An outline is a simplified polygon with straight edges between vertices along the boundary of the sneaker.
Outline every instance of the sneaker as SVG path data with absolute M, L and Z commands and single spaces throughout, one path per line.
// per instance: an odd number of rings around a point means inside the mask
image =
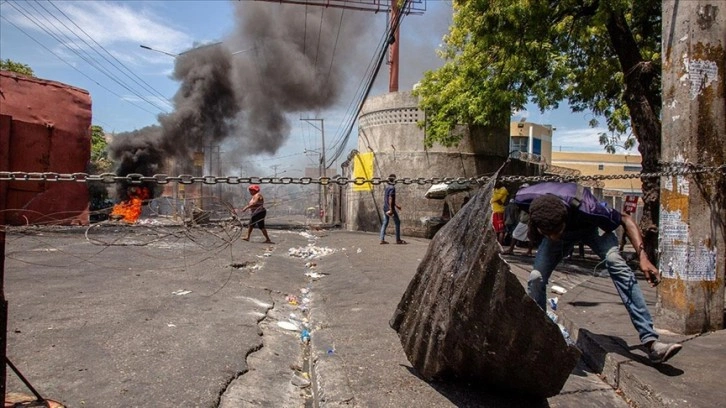
M 664 363 L 672 357 L 676 355 L 681 349 L 683 345 L 676 343 L 667 343 L 656 341 L 654 341 L 651 345 L 650 351 L 648 353 L 651 362 L 657 364 Z

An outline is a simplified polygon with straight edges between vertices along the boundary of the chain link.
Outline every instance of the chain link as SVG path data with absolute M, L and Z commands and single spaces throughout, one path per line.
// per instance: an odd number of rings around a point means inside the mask
M 320 177 L 316 179 L 309 177 L 281 177 L 195 176 L 184 173 L 174 177 L 159 173 L 149 177 L 136 173 L 120 176 L 113 173 L 104 173 L 97 175 L 82 173 L 65 174 L 52 172 L 42 172 L 0 171 L 0 181 L 16 181 L 53 182 L 70 181 L 82 183 L 97 182 L 108 184 L 120 182 L 136 185 L 145 183 L 166 184 L 173 182 L 184 184 L 202 183 L 207 185 L 224 184 L 310 184 L 343 186 L 352 184 L 360 186 L 369 183 L 373 185 L 389 184 L 389 180 L 376 177 L 369 179 L 359 177 L 354 178 L 340 177 Z M 517 183 L 554 181 L 567 182 L 657 178 L 712 173 L 726 174 L 726 164 L 715 166 L 704 166 L 691 163 L 678 163 L 660 162 L 660 171 L 643 173 L 599 175 L 583 175 L 573 174 L 533 176 L 512 175 L 500 176 L 500 180 Z M 474 177 L 464 177 L 398 178 L 392 183 L 405 185 L 450 184 L 455 183 L 459 184 L 480 185 L 488 182 L 492 175 Z

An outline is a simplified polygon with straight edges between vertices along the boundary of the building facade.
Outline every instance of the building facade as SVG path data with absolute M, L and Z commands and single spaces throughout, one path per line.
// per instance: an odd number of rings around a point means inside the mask
M 642 169 L 640 154 L 612 154 L 604 152 L 600 153 L 576 152 L 552 152 L 552 164 L 558 166 L 574 169 L 580 171 L 582 175 L 597 176 L 634 175 L 640 173 Z M 603 179 L 603 188 L 607 190 L 619 191 L 631 195 L 641 195 L 642 191 L 642 184 L 639 178 L 628 178 L 624 179 Z
M 512 153 L 516 152 L 527 153 L 535 157 L 539 157 L 544 163 L 552 163 L 552 136 L 555 129 L 552 125 L 546 124 L 538 124 L 524 121 L 510 122 L 510 145 L 509 152 Z

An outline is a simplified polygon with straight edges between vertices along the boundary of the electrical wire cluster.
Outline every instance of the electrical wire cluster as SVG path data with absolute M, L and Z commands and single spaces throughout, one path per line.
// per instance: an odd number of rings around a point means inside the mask
M 141 105 L 122 96 L 108 87 L 103 85 L 55 51 L 44 44 L 39 40 L 5 16 L 0 14 L 1 18 L 23 33 L 40 46 L 79 73 L 110 93 L 128 102 L 149 113 L 154 114 L 169 112 L 173 105 L 165 96 L 133 71 L 96 40 L 51 0 L 46 1 L 31 0 L 27 1 L 8 1 L 4 2 L 21 16 L 57 42 L 63 49 L 78 57 L 95 70 L 146 104 Z

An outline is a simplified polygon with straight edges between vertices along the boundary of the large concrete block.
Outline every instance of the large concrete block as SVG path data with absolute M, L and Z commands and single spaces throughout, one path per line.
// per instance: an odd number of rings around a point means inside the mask
M 392 328 L 397 331 L 408 359 L 421 376 L 428 380 L 463 381 L 478 385 L 501 387 L 535 396 L 548 397 L 558 394 L 576 364 L 580 354 L 574 346 L 568 346 L 558 328 L 526 293 L 524 288 L 499 254 L 499 248 L 491 223 L 490 199 L 493 186 L 492 181 L 475 195 L 464 208 L 441 229 L 430 243 L 427 253 L 402 298 L 390 323 Z

